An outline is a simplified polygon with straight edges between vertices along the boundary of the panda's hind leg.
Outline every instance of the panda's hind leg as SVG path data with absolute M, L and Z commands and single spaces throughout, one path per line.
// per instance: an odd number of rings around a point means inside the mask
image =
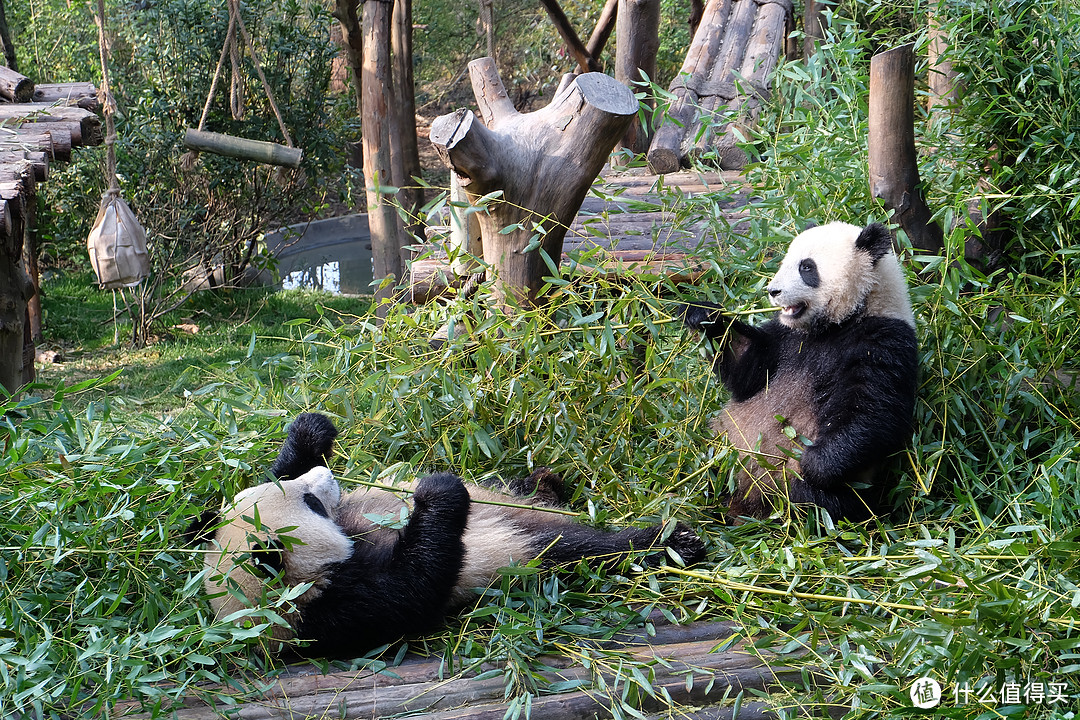
M 675 551 L 688 565 L 702 560 L 705 555 L 705 546 L 702 540 L 686 526 L 678 523 L 666 539 L 661 542 L 664 526 L 656 525 L 643 528 L 631 528 L 616 532 L 607 532 L 583 525 L 575 524 L 543 528 L 534 538 L 536 552 L 541 554 L 544 564 L 558 565 L 576 562 L 583 559 L 595 559 L 602 564 L 621 561 L 629 553 L 635 551 L 657 551 L 667 547 Z
M 290 425 L 286 440 L 270 471 L 274 478 L 285 480 L 296 478 L 317 466 L 325 466 L 328 462 L 338 431 L 331 420 L 324 415 L 316 413 L 302 413 L 296 417 Z

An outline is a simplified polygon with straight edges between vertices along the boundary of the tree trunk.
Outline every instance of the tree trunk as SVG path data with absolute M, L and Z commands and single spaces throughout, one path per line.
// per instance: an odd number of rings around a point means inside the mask
M 616 24 L 619 0 L 607 0 L 594 29 L 586 45 L 586 50 L 589 55 L 598 62 L 606 44 Z
M 375 279 L 384 282 L 375 294 L 381 311 L 394 296 L 394 288 L 403 276 L 399 221 L 390 195 L 380 192 L 380 188 L 389 186 L 393 179 L 391 151 L 391 133 L 393 93 L 391 70 L 391 37 L 392 3 L 387 0 L 365 0 L 363 8 L 363 44 L 364 54 L 362 78 L 363 134 L 363 159 L 369 229 L 371 236 Z
M 808 58 L 816 52 L 818 42 L 824 38 L 825 20 L 821 12 L 822 8 L 820 0 L 805 0 L 803 21 L 804 25 L 803 57 Z
M 920 191 L 914 131 L 914 58 L 913 43 L 877 54 L 871 59 L 869 109 L 869 178 L 872 195 L 895 211 L 894 220 L 901 225 L 915 248 L 935 253 L 943 247 L 942 230 L 930 220 L 931 213 Z
M 437 118 L 431 127 L 431 140 L 443 158 L 459 176 L 471 202 L 487 206 L 479 215 L 485 260 L 496 272 L 496 299 L 502 305 L 539 303 L 544 275 L 556 274 L 564 237 L 591 185 L 637 110 L 637 101 L 627 87 L 605 75 L 591 72 L 564 83 L 548 106 L 526 115 L 515 111 L 491 58 L 470 62 L 472 85 L 486 127 L 467 109 Z M 541 251 L 555 267 L 550 268 Z
M 642 80 L 642 72 L 651 80 L 656 79 L 656 60 L 659 44 L 660 0 L 619 0 L 616 25 L 616 48 L 615 79 L 635 90 L 634 82 Z M 647 152 L 649 145 L 649 129 L 636 119 L 630 124 L 618 147 L 629 150 L 635 154 Z
M 343 45 L 347 56 L 351 72 L 352 82 L 356 98 L 358 118 L 363 116 L 362 99 L 362 84 L 361 80 L 363 61 L 363 31 L 359 20 L 358 9 L 358 0 L 335 0 L 333 15 L 338 21 L 341 28 Z
M 15 52 L 8 23 L 6 17 L 4 4 L 4 0 L 0 0 L 0 49 L 3 53 L 5 63 L 8 68 L 14 71 L 18 71 Z
M 395 185 L 401 188 L 397 198 L 408 219 L 405 224 L 404 246 L 415 244 L 417 237 L 422 237 L 424 223 L 418 214 L 424 203 L 424 190 L 414 178 L 422 177 L 417 136 L 413 63 L 412 0 L 395 0 L 393 14 L 392 48 L 393 54 L 393 77 L 395 85 L 395 123 L 398 142 L 392 146 L 392 151 L 397 153 L 400 159 L 394 166 L 400 169 L 401 175 L 395 179 Z M 403 246 L 402 267 L 406 267 L 410 258 L 406 256 L 409 251 Z

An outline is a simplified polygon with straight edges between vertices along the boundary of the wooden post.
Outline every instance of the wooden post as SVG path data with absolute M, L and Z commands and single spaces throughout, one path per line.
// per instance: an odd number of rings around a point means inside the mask
M 15 395 L 24 383 L 24 354 L 28 301 L 34 292 L 33 282 L 26 273 L 23 266 L 23 244 L 28 203 L 33 201 L 33 176 L 29 164 L 24 167 L 25 172 L 17 180 L 4 183 L 0 188 L 3 216 L 0 220 L 0 385 L 10 394 Z
M 581 72 L 599 72 L 603 70 L 596 59 L 590 56 L 562 9 L 557 0 L 540 0 L 560 35 L 580 67 Z
M 485 205 L 487 210 L 477 214 L 480 223 L 485 260 L 497 274 L 496 296 L 500 305 L 539 303 L 543 277 L 552 273 L 538 250 L 542 249 L 556 266 L 561 256 L 563 239 L 594 179 L 637 111 L 637 100 L 626 86 L 599 72 L 581 75 L 564 84 L 548 106 L 530 114 L 517 113 L 490 57 L 469 63 L 473 88 L 485 125 L 468 109 L 439 117 L 432 123 L 431 140 L 442 157 L 459 176 L 472 203 Z M 500 196 L 480 199 L 497 192 Z
M 385 304 L 394 297 L 394 286 L 404 278 L 398 218 L 390 196 L 379 191 L 380 187 L 389 186 L 393 178 L 391 151 L 391 38 L 392 0 L 365 0 L 363 5 L 362 130 L 363 159 L 369 230 L 371 235 L 374 272 L 377 281 L 393 277 L 395 281 L 379 289 L 376 294 L 380 310 L 385 313 Z
M 816 52 L 818 42 L 824 38 L 825 20 L 822 14 L 822 0 L 805 0 L 803 21 L 804 25 L 803 57 L 808 58 Z
M 871 59 L 869 109 L 869 178 L 872 195 L 896 212 L 894 218 L 906 232 L 914 247 L 931 252 L 938 252 L 944 243 L 941 229 L 930 220 L 931 213 L 920 191 L 914 131 L 914 45 L 909 44 L 877 54 Z
M 479 29 L 485 40 L 487 51 L 486 55 L 495 58 L 496 54 L 494 10 L 494 0 L 479 0 Z
M 395 178 L 394 184 L 399 187 L 398 201 L 408 219 L 405 223 L 403 243 L 401 247 L 403 268 L 407 266 L 407 246 L 415 243 L 414 238 L 423 234 L 423 223 L 419 216 L 419 212 L 424 203 L 424 190 L 415 179 L 422 176 L 417 137 L 413 63 L 412 0 L 395 0 L 392 19 L 393 78 L 395 85 L 395 106 L 394 120 L 396 141 L 390 149 L 399 156 L 399 160 L 394 162 L 395 169 L 400 170 L 400 176 Z
M 656 77 L 656 60 L 659 44 L 660 0 L 619 0 L 616 25 L 616 48 L 615 79 L 634 90 L 634 83 L 642 79 L 642 71 L 653 81 Z M 634 118 L 619 144 L 619 149 L 627 149 L 636 154 L 647 152 L 649 145 L 650 131 Z
M 929 18 L 928 74 L 928 108 L 932 115 L 949 110 L 957 105 L 959 98 L 958 77 L 948 56 L 948 38 L 940 23 L 936 13 L 930 13 Z

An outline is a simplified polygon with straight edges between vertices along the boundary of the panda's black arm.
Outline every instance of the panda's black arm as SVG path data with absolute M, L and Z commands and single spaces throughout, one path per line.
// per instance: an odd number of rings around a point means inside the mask
M 782 338 L 791 332 L 774 319 L 760 327 L 748 325 L 725 313 L 719 305 L 703 300 L 697 300 L 680 306 L 679 313 L 687 327 L 703 332 L 708 339 L 722 342 L 713 367 L 736 401 L 745 400 L 763 390 L 776 371 Z
M 910 438 L 917 381 L 917 343 L 913 328 L 900 321 L 881 318 L 874 320 L 873 339 L 848 343 L 842 364 L 831 369 L 831 376 L 842 381 L 828 391 L 828 398 L 818 416 L 819 428 L 814 444 L 804 450 L 800 463 L 801 474 L 807 483 L 819 489 L 831 489 L 856 478 L 861 471 L 877 464 L 886 457 L 902 449 Z
M 310 656 L 355 657 L 383 644 L 437 628 L 443 620 L 449 598 L 459 576 L 465 553 L 462 539 L 470 507 L 469 495 L 460 478 L 447 472 L 420 479 L 413 497 L 414 509 L 398 541 L 390 552 L 365 551 L 364 540 L 359 538 L 353 557 L 333 568 L 331 583 L 319 596 L 305 606 L 298 628 L 298 637 L 312 643 L 301 651 Z

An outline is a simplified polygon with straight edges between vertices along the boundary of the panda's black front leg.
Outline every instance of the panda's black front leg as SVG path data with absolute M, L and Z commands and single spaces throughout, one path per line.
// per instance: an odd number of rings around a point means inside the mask
M 447 472 L 420 479 L 413 496 L 414 509 L 398 540 L 388 554 L 370 548 L 361 537 L 356 541 L 353 557 L 333 568 L 327 587 L 303 609 L 297 637 L 312 642 L 304 651 L 308 655 L 343 657 L 355 656 L 403 637 L 433 630 L 442 623 L 451 592 L 459 577 L 465 554 L 462 538 L 470 509 L 469 495 L 460 478 Z
M 779 341 L 788 332 L 775 320 L 759 328 L 746 324 L 725 313 L 722 307 L 706 301 L 698 300 L 681 306 L 680 312 L 687 327 L 703 332 L 706 338 L 719 343 L 714 367 L 721 380 L 736 401 L 746 400 L 765 388 L 769 379 L 776 372 Z

